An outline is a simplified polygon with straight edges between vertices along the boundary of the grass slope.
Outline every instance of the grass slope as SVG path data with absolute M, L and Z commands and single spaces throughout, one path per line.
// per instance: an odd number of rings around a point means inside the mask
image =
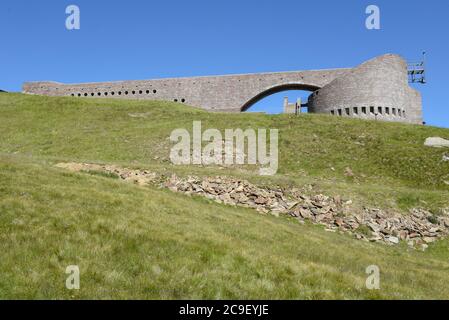
M 409 251 L 402 247 L 395 248 L 356 241 L 348 236 L 324 232 L 320 227 L 307 225 L 303 226 L 285 219 L 259 215 L 251 210 L 224 206 L 198 198 L 193 199 L 166 191 L 129 185 L 115 179 L 64 172 L 38 163 L 28 163 L 14 157 L 1 157 L 0 166 L 0 248 L 2 255 L 0 262 L 0 298 L 262 298 L 266 299 L 287 298 L 449 298 L 449 264 L 446 248 L 448 242 L 441 242 L 427 252 Z M 81 288 L 78 292 L 65 289 L 65 268 L 69 265 L 79 265 L 81 273 Z M 381 291 L 365 290 L 366 266 L 377 264 L 381 270 Z
M 444 150 L 424 147 L 423 142 L 428 136 L 440 136 L 449 139 L 449 130 L 441 128 L 337 118 L 324 115 L 304 115 L 298 118 L 290 115 L 234 114 L 224 114 L 210 113 L 173 103 L 130 100 L 62 98 L 23 95 L 19 94 L 5 94 L 0 97 L 0 134 L 0 152 L 25 154 L 37 158 L 74 161 L 107 162 L 139 167 L 167 168 L 173 171 L 203 174 L 216 174 L 217 168 L 171 166 L 168 158 L 171 145 L 168 138 L 172 130 L 178 128 L 192 129 L 192 121 L 201 119 L 203 128 L 210 128 L 279 128 L 279 170 L 277 175 L 270 179 L 279 184 L 313 184 L 318 191 L 341 194 L 365 204 L 404 209 L 414 206 L 426 206 L 437 211 L 442 207 L 448 206 L 449 176 L 449 162 L 441 161 Z M 220 172 L 258 180 L 258 170 L 247 166 L 236 168 L 225 168 Z M 353 177 L 344 176 L 347 167 L 355 173 Z
M 295 185 L 313 184 L 313 192 L 339 193 L 360 203 L 402 209 L 419 204 L 437 210 L 448 206 L 449 187 L 443 183 L 449 176 L 448 164 L 441 161 L 443 150 L 422 147 L 424 139 L 429 136 L 449 137 L 448 129 L 333 118 L 327 116 L 307 115 L 297 118 L 287 115 L 267 116 L 256 114 L 212 114 L 175 104 L 159 102 L 58 98 L 5 94 L 0 96 L 0 277 L 0 298 L 320 298 L 449 298 L 449 264 L 448 239 L 432 245 L 427 252 L 411 251 L 403 246 L 393 247 L 356 241 L 349 236 L 325 232 L 320 226 L 302 225 L 288 219 L 260 215 L 251 210 L 220 205 L 201 198 L 189 197 L 153 188 L 141 188 L 107 177 L 66 172 L 52 166 L 57 161 L 106 162 L 178 173 L 215 174 L 219 173 L 244 177 L 256 182 Z M 174 128 L 191 128 L 192 120 L 203 120 L 203 127 L 230 128 L 264 127 L 280 129 L 280 173 L 272 178 L 258 177 L 253 167 L 224 168 L 196 167 L 173 167 L 167 160 L 170 145 L 167 137 Z M 65 267 L 79 264 L 81 272 L 81 291 L 70 291 L 65 288 Z M 381 268 L 381 291 L 365 290 L 366 267 L 373 264 Z M 344 176 L 345 167 L 353 169 L 354 177 Z

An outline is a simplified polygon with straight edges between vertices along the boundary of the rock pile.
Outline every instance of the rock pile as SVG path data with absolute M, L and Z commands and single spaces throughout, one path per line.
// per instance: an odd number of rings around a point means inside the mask
M 173 174 L 164 185 L 174 192 L 181 192 L 187 194 L 198 194 L 214 200 L 219 203 L 230 205 L 236 205 L 244 207 L 252 208 L 262 213 L 270 213 L 276 215 L 283 213 L 287 213 L 289 209 L 293 207 L 297 202 L 288 199 L 280 188 L 262 188 L 254 185 L 244 180 L 233 179 L 228 177 L 207 177 L 202 179 L 197 177 L 189 177 L 185 179 L 179 178 Z
M 409 215 L 387 212 L 373 208 L 365 208 L 359 211 L 351 207 L 351 200 L 343 201 L 339 196 L 331 197 L 320 194 L 312 196 L 308 196 L 296 188 L 287 190 L 279 187 L 267 187 L 257 186 L 245 180 L 226 177 L 207 177 L 203 178 L 191 176 L 183 178 L 174 175 L 167 177 L 145 170 L 134 170 L 111 165 L 84 164 L 72 163 L 60 163 L 58 167 L 68 169 L 72 171 L 83 171 L 87 172 L 98 171 L 113 174 L 123 180 L 141 185 L 157 184 L 161 187 L 168 188 L 173 191 L 191 195 L 200 195 L 226 205 L 240 206 L 254 209 L 261 213 L 268 213 L 276 216 L 287 215 L 296 219 L 303 223 L 307 221 L 325 226 L 327 231 L 349 233 L 359 240 L 385 243 L 394 245 L 404 241 L 411 247 L 420 246 L 425 249 L 428 244 L 448 235 L 449 231 L 449 212 L 444 212 L 442 216 L 436 217 L 426 210 L 420 209 L 412 209 Z
M 331 231 L 335 231 L 339 230 L 353 234 L 357 239 L 375 242 L 383 242 L 389 244 L 397 244 L 401 241 L 406 241 L 408 245 L 412 247 L 421 245 L 425 248 L 427 244 L 432 243 L 445 236 L 449 233 L 449 217 L 436 217 L 426 210 L 420 209 L 412 209 L 409 215 L 404 215 L 392 213 L 386 213 L 379 209 L 369 208 L 364 208 L 363 212 L 343 215 L 336 204 L 325 196 L 319 195 L 310 199 L 303 197 L 303 203 L 299 204 L 294 210 L 289 212 L 289 214 L 301 220 L 308 219 L 326 226 L 327 230 Z
M 383 242 L 389 244 L 397 244 L 401 241 L 405 241 L 412 247 L 421 245 L 425 248 L 427 244 L 431 243 L 449 234 L 449 216 L 436 218 L 428 211 L 421 209 L 413 209 L 408 216 L 395 213 L 386 213 L 379 209 L 367 208 L 358 213 L 348 213 L 347 207 L 351 205 L 351 201 L 343 201 L 338 197 L 330 197 L 320 194 L 311 197 L 297 194 L 297 190 L 289 192 L 277 187 L 273 188 L 268 187 L 262 188 L 254 185 L 245 180 L 233 179 L 228 177 L 200 178 L 196 177 L 180 178 L 174 175 L 165 184 L 170 190 L 187 194 L 197 194 L 227 205 L 235 205 L 252 208 L 262 213 L 270 213 L 277 216 L 284 214 L 294 217 L 300 221 L 308 221 L 325 226 L 327 231 L 339 231 L 351 233 L 358 239 L 375 242 Z

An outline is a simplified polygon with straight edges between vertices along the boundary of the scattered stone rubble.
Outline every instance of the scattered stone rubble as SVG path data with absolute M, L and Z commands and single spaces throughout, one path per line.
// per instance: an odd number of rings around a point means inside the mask
M 445 162 L 449 161 L 449 154 L 445 153 L 444 155 L 443 153 L 442 160 L 444 162 Z
M 307 220 L 325 226 L 327 231 L 341 231 L 350 233 L 360 240 L 398 244 L 401 240 L 407 242 L 409 246 L 423 245 L 425 249 L 427 244 L 432 243 L 448 234 L 449 230 L 449 216 L 436 218 L 428 211 L 421 209 L 413 209 L 408 216 L 398 214 L 386 213 L 379 209 L 365 208 L 362 213 L 348 214 L 346 208 L 352 201 L 343 202 L 339 197 L 330 197 L 320 194 L 311 197 L 304 195 L 298 195 L 298 190 L 287 192 L 279 188 L 260 188 L 247 181 L 223 177 L 207 178 L 202 179 L 195 177 L 189 177 L 184 179 L 173 176 L 164 184 L 172 191 L 185 193 L 202 195 L 223 204 L 236 205 L 252 208 L 263 213 L 270 213 L 276 215 L 285 214 L 293 217 L 302 222 Z
M 262 213 L 270 213 L 277 216 L 282 213 L 287 213 L 289 209 L 293 207 L 298 202 L 288 199 L 280 188 L 262 188 L 254 185 L 244 180 L 240 180 L 227 177 L 212 177 L 200 178 L 190 176 L 186 178 L 180 178 L 173 174 L 164 185 L 174 192 L 181 192 L 187 194 L 195 194 L 204 196 L 217 202 L 229 205 L 236 205 L 254 209 Z
M 158 184 L 173 191 L 191 195 L 203 196 L 222 204 L 245 207 L 254 209 L 261 213 L 271 214 L 276 216 L 285 215 L 292 217 L 303 223 L 307 221 L 324 226 L 327 231 L 349 233 L 359 240 L 384 243 L 394 245 L 404 241 L 411 247 L 420 247 L 425 250 L 428 245 L 448 235 L 449 231 L 449 212 L 443 211 L 442 215 L 437 217 L 423 209 L 416 208 L 411 210 L 409 215 L 387 212 L 373 208 L 366 208 L 359 210 L 351 207 L 351 200 L 343 201 L 339 196 L 331 197 L 320 194 L 312 196 L 307 196 L 298 189 L 283 189 L 279 187 L 261 187 L 244 180 L 227 177 L 208 177 L 202 178 L 191 176 L 183 178 L 174 175 L 167 177 L 145 170 L 133 170 L 110 165 L 63 163 L 56 166 L 74 171 L 99 171 L 116 174 L 121 179 L 141 185 Z

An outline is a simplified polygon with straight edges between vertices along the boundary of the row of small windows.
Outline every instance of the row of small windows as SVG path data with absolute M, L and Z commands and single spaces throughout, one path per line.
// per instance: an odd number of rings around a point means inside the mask
M 143 90 L 134 91 L 136 90 L 130 91 L 125 90 L 127 91 L 123 91 L 114 92 L 116 91 L 106 92 L 101 93 L 103 92 L 92 93 L 94 92 L 88 93 L 76 93 L 78 94 L 72 93 L 71 95 L 72 97 L 76 96 L 80 97 L 85 96 L 83 97 L 88 97 L 89 95 L 93 97 L 96 96 L 106 96 L 110 95 L 111 96 L 120 95 L 118 96 L 124 95 L 128 95 L 130 94 L 134 95 L 138 94 L 141 95 L 145 93 L 146 94 L 150 94 L 150 90 L 143 91 Z M 187 102 L 185 98 L 180 99 L 181 102 L 183 103 Z M 152 90 L 152 93 L 155 94 L 157 93 L 157 90 Z M 173 101 L 177 102 L 179 101 L 176 97 Z
M 123 91 L 113 92 L 115 91 L 107 92 L 103 92 L 105 93 L 100 92 L 94 93 L 95 92 L 87 93 L 83 93 L 85 94 L 80 93 L 74 94 L 76 93 L 72 93 L 71 96 L 76 96 L 80 97 L 82 96 L 86 97 L 90 95 L 91 96 L 96 96 L 94 95 L 101 96 L 105 96 L 112 95 L 110 96 L 119 95 L 127 95 L 131 94 L 134 95 L 138 94 L 141 95 L 145 93 L 146 94 L 150 94 L 151 91 L 149 90 L 144 90 L 146 91 L 141 90 L 135 91 L 137 90 L 130 91 L 126 91 L 128 90 L 121 92 Z M 152 93 L 155 94 L 157 93 L 157 90 L 153 89 L 155 90 L 152 90 Z
M 388 116 L 393 116 L 406 117 L 406 111 L 398 108 L 382 107 L 377 107 L 370 106 L 372 107 L 352 107 L 352 115 L 355 116 L 361 115 Z M 330 113 L 333 115 L 344 116 L 342 115 L 351 116 L 351 108 L 340 108 L 333 111 L 332 109 Z

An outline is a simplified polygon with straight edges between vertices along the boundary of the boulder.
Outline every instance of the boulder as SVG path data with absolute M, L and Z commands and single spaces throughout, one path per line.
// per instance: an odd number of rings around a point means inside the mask
M 440 148 L 445 147 L 449 147 L 449 140 L 441 138 L 442 137 L 430 137 L 425 140 L 424 145 L 430 147 L 435 147 Z

